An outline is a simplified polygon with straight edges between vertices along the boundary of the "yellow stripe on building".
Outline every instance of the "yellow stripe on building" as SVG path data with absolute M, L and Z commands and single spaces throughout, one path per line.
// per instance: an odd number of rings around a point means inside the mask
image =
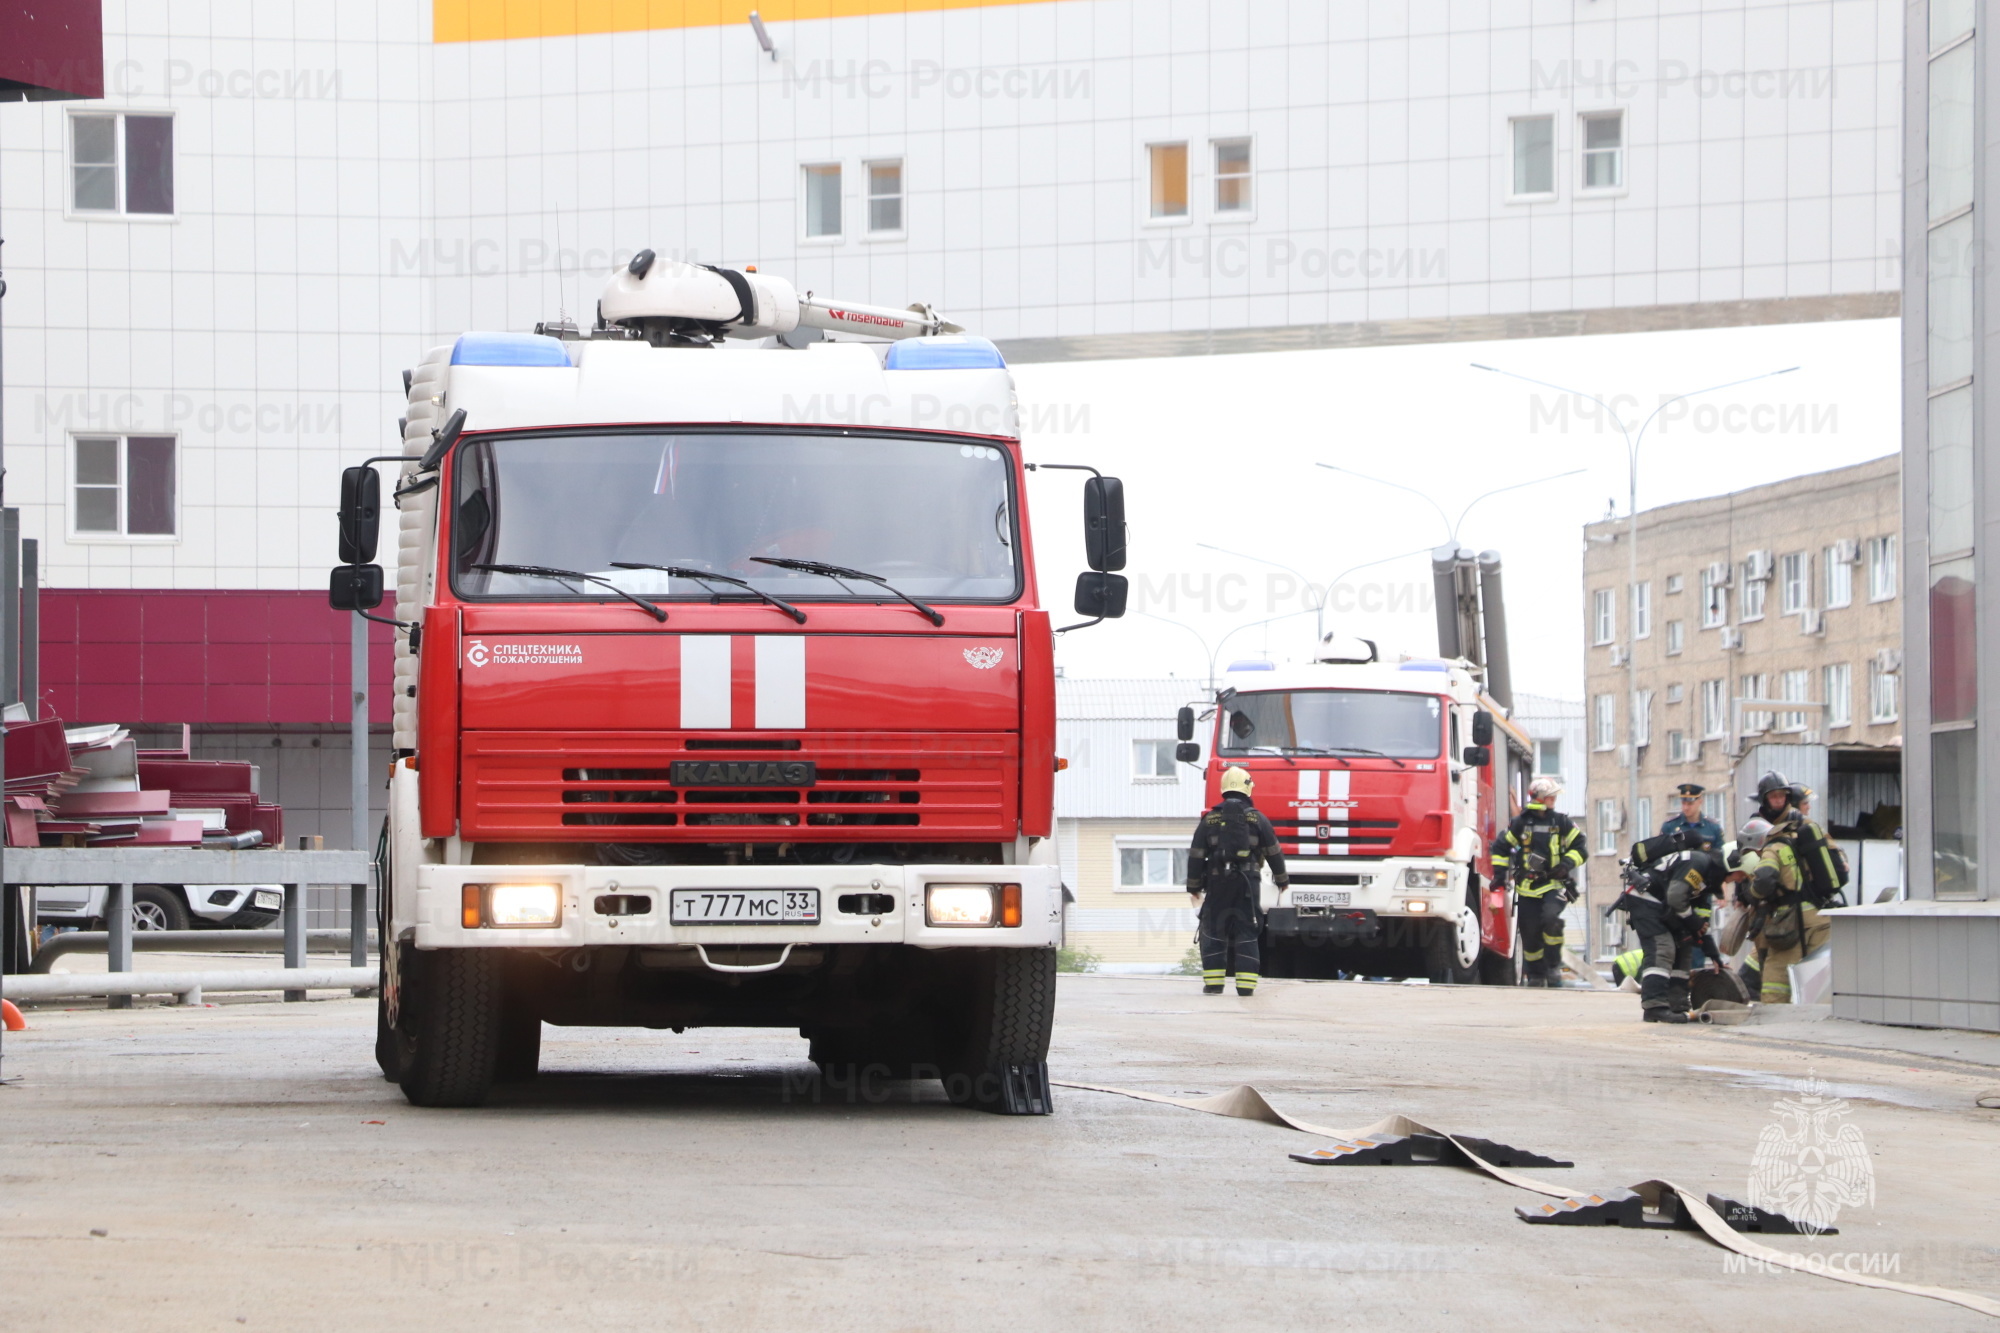
M 966 9 L 1052 2 L 1048 0 L 433 0 L 433 40 L 439 43 L 566 36 L 746 24 L 750 9 L 756 8 L 766 23 Z

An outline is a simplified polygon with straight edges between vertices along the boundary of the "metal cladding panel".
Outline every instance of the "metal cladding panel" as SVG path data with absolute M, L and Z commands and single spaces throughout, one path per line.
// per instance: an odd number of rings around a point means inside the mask
M 928 731 L 947 725 L 955 731 L 1017 732 L 1019 725 L 1019 650 L 1014 638 L 935 635 L 713 634 L 652 633 L 619 634 L 471 634 L 462 643 L 463 725 L 469 731 L 563 728 L 578 730 L 807 730 Z
M 330 610 L 321 591 L 235 590 L 114 590 L 44 589 L 41 594 L 41 674 L 44 709 L 75 723 L 110 721 L 134 724 L 343 724 L 349 721 L 349 654 L 351 615 Z M 371 721 L 387 722 L 390 716 L 391 632 L 388 626 L 370 624 Z
M 754 739 L 764 745 L 793 745 L 797 748 L 716 749 L 713 732 L 467 732 L 461 760 L 461 836 L 499 841 L 702 842 L 1002 841 L 1014 838 L 1018 824 L 1019 740 L 1013 733 L 759 733 Z M 763 778 L 677 783 L 674 764 L 690 762 L 709 772 L 771 773 Z M 783 781 L 807 763 L 814 767 L 806 780 Z

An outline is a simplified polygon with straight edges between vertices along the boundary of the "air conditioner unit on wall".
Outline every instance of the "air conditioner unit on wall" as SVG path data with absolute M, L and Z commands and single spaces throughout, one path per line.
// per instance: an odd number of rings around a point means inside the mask
M 1855 539 L 1842 539 L 1834 542 L 1831 548 L 1834 560 L 1839 563 L 1856 564 L 1860 562 L 1860 542 Z
M 1610 665 L 1615 668 L 1624 666 L 1627 660 L 1623 646 L 1619 645 L 1612 645 L 1610 649 Z
M 1743 645 L 1742 631 L 1734 627 L 1723 627 L 1720 631 L 1720 646 L 1723 651 L 1733 651 L 1740 650 Z
M 1744 560 L 1745 579 L 1749 581 L 1765 581 L 1771 579 L 1773 566 L 1771 552 L 1766 550 L 1748 552 Z
M 1823 635 L 1826 629 L 1823 610 L 1809 608 L 1802 611 L 1800 621 L 1800 632 L 1804 635 Z
M 1726 563 L 1717 562 L 1708 566 L 1705 581 L 1710 587 L 1726 587 L 1731 585 L 1733 581 L 1733 567 Z
M 1875 655 L 1875 662 L 1878 672 L 1885 674 L 1898 672 L 1902 664 L 1902 653 L 1900 649 L 1886 648 L 1878 651 Z

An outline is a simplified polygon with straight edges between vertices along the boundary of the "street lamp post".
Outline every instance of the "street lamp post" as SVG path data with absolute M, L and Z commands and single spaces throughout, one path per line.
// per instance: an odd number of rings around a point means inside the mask
M 1636 655 L 1636 621 L 1638 574 L 1637 477 L 1638 452 L 1646 430 L 1667 406 L 1699 396 L 1790 373 L 1800 368 L 1795 366 L 1664 398 L 1634 432 L 1608 403 L 1594 395 L 1479 363 L 1470 363 L 1476 368 L 1595 402 L 1619 428 L 1625 439 L 1628 465 L 1628 599 L 1625 650 L 1628 684 L 1628 799 L 1627 808 L 1636 820 L 1639 784 L 1639 718 Z

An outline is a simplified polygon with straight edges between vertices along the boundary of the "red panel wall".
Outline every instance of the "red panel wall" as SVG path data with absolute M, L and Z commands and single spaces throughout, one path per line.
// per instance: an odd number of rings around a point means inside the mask
M 40 595 L 42 707 L 73 725 L 110 722 L 127 724 L 348 723 L 350 613 L 331 611 L 322 591 L 44 589 Z M 390 721 L 391 629 L 370 623 L 371 721 Z M 387 602 L 377 614 L 394 614 Z

